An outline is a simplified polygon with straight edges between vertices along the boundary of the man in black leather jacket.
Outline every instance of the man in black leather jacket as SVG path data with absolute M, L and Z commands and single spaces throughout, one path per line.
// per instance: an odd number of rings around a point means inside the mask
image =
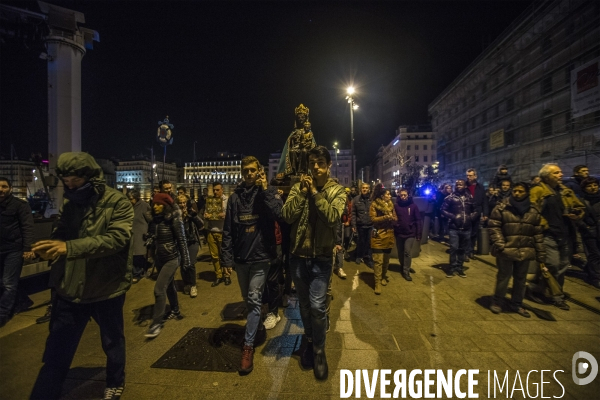
M 450 264 L 450 268 L 446 274 L 449 279 L 455 274 L 466 279 L 466 275 L 463 270 L 463 264 L 465 260 L 465 254 L 469 247 L 472 226 L 474 220 L 478 219 L 479 213 L 475 211 L 472 198 L 469 191 L 466 188 L 466 183 L 463 179 L 456 180 L 455 190 L 452 194 L 446 197 L 442 206 L 441 212 L 449 221 Z
M 358 234 L 358 240 L 355 255 L 355 260 L 357 264 L 361 264 L 364 258 L 367 264 L 372 268 L 371 249 L 370 244 L 371 232 L 373 225 L 369 213 L 371 203 L 370 196 L 370 185 L 364 182 L 361 187 L 361 194 L 355 197 L 352 201 L 352 208 L 351 223 L 353 232 Z

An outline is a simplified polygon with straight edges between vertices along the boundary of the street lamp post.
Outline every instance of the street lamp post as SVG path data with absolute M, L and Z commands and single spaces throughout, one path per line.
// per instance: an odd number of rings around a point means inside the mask
M 358 105 L 354 102 L 353 96 L 355 92 L 354 88 L 351 86 L 347 88 L 347 94 L 346 98 L 350 105 L 351 137 L 351 152 L 352 174 L 352 183 L 354 183 L 356 176 L 356 168 L 354 150 L 354 143 L 353 120 L 353 116 L 354 110 L 358 109 Z
M 338 146 L 338 142 L 334 142 L 333 149 L 334 147 L 335 159 L 336 165 L 335 174 L 336 178 L 338 178 L 339 180 L 338 173 L 338 153 L 339 151 Z

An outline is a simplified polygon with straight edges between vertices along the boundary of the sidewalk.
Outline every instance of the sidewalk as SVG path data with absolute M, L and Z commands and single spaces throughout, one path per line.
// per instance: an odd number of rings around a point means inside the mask
M 400 275 L 397 260 L 392 259 L 389 285 L 383 288 L 382 296 L 374 296 L 372 286 L 372 269 L 348 261 L 344 267 L 348 277 L 345 281 L 334 276 L 333 285 L 334 299 L 331 305 L 331 329 L 327 337 L 327 354 L 330 372 L 328 381 L 315 381 L 312 371 L 302 371 L 296 353 L 303 330 L 296 302 L 292 301 L 289 308 L 281 311 L 282 319 L 274 329 L 269 331 L 266 343 L 256 350 L 254 371 L 247 376 L 230 373 L 159 369 L 149 367 L 193 327 L 216 328 L 225 324 L 221 317 L 225 305 L 242 301 L 234 273 L 232 285 L 212 288 L 212 265 L 208 262 L 198 262 L 198 298 L 192 299 L 180 293 L 181 310 L 186 317 L 179 321 L 169 321 L 160 336 L 153 340 L 146 340 L 143 335 L 147 328 L 136 324 L 136 310 L 153 304 L 153 281 L 144 279 L 128 292 L 125 307 L 125 329 L 128 357 L 126 385 L 123 399 L 267 399 L 313 399 L 340 398 L 340 369 L 386 369 L 432 369 L 480 369 L 475 392 L 487 399 L 487 370 L 495 370 L 499 375 L 509 371 L 509 388 L 518 370 L 524 387 L 529 370 L 552 370 L 544 378 L 544 396 L 561 396 L 563 389 L 552 377 L 554 370 L 564 370 L 556 374 L 565 391 L 563 399 L 596 399 L 600 390 L 600 376 L 586 386 L 575 385 L 571 376 L 573 353 L 584 350 L 600 361 L 600 315 L 579 305 L 583 303 L 594 309 L 600 308 L 599 291 L 580 281 L 568 278 L 564 288 L 578 303 L 570 302 L 571 310 L 566 312 L 552 306 L 530 305 L 552 313 L 557 321 L 548 321 L 506 313 L 495 315 L 482 305 L 493 292 L 496 271 L 485 257 L 468 263 L 467 279 L 456 278 L 448 279 L 440 268 L 448 263 L 447 247 L 430 240 L 414 263 L 413 282 L 406 282 Z M 0 376 L 4 377 L 0 394 L 1 399 L 27 399 L 40 367 L 48 325 L 35 325 L 35 319 L 44 314 L 45 307 L 36 307 L 49 299 L 49 290 L 33 296 L 34 309 L 18 315 L 0 330 Z M 100 398 L 104 388 L 104 355 L 101 348 L 97 324 L 91 322 L 85 332 L 72 365 L 64 392 L 64 399 Z M 531 373 L 528 390 L 534 395 L 533 379 L 539 385 L 540 373 Z M 498 393 L 496 398 L 507 398 L 506 393 Z M 522 398 L 522 392 L 516 391 L 513 397 Z M 366 397 L 364 385 L 361 397 Z M 375 393 L 379 397 L 379 384 Z

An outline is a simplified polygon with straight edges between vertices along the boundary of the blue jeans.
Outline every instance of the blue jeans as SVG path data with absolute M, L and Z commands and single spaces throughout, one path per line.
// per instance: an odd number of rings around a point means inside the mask
M 253 264 L 236 264 L 235 268 L 242 296 L 245 302 L 248 311 L 244 344 L 248 346 L 253 346 L 256 335 L 261 319 L 262 296 L 269 269 L 271 263 L 267 261 Z
M 290 266 L 300 305 L 300 311 L 302 320 L 307 338 L 312 339 L 314 350 L 323 350 L 325 346 L 327 318 L 326 314 L 327 306 L 327 291 L 332 272 L 332 257 L 328 256 L 312 258 L 301 258 L 292 255 L 290 259 Z
M 450 255 L 450 267 L 451 271 L 461 272 L 462 270 L 466 252 L 469 251 L 470 242 L 471 230 L 460 230 L 450 229 L 449 233 Z
M 74 303 L 66 300 L 57 295 L 53 298 L 49 333 L 43 358 L 44 364 L 39 372 L 38 376 L 29 399 L 58 399 L 82 335 L 91 317 L 96 321 L 100 328 L 100 336 L 102 347 L 107 358 L 106 365 L 106 387 L 116 387 L 124 385 L 126 357 L 123 312 L 123 307 L 125 300 L 125 295 L 93 303 Z
M 23 264 L 23 251 L 14 251 L 0 254 L 0 317 L 6 318 L 9 317 L 14 306 L 17 294 L 17 288 Z

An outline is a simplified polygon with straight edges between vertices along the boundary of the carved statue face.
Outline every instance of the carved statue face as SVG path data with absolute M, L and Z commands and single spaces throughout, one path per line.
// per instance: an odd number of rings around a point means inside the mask
M 303 127 L 305 122 L 307 122 L 308 118 L 307 119 L 307 114 L 302 113 L 298 113 L 297 115 L 296 113 L 296 126 L 299 128 Z

